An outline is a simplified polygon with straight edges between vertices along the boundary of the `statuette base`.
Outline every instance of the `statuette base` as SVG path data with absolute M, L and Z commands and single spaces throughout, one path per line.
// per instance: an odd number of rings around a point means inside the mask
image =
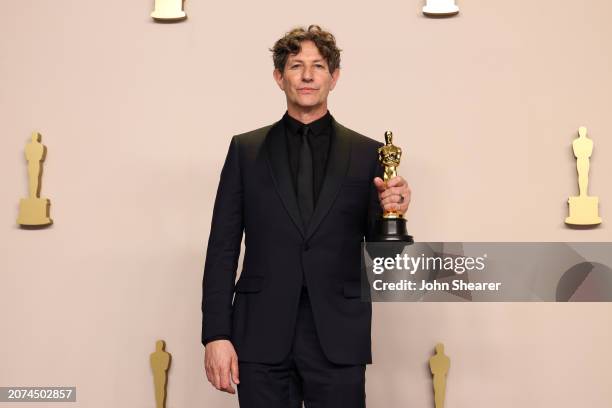
M 159 21 L 172 21 L 181 20 L 186 18 L 186 14 L 183 8 L 184 0 L 155 0 L 154 10 L 151 14 L 152 18 Z
M 443 6 L 435 5 L 437 6 L 425 5 L 422 10 L 426 16 L 441 17 L 451 16 L 455 15 L 459 13 L 459 7 L 455 5 L 447 5 Z
M 569 210 L 569 217 L 565 218 L 565 223 L 572 225 L 595 225 L 599 224 L 603 221 L 598 215 L 598 197 L 586 196 L 578 196 L 568 198 Z
M 163 11 L 157 11 L 157 10 L 151 13 L 151 17 L 156 20 L 180 20 L 186 18 L 186 13 L 183 11 L 174 13 L 170 13 Z
M 49 218 L 49 211 L 50 203 L 49 199 L 39 198 L 26 198 L 20 200 L 19 211 L 19 215 L 17 221 L 18 224 L 25 226 L 43 226 L 52 224 L 53 221 Z
M 412 236 L 407 233 L 406 222 L 405 218 L 383 218 L 379 219 L 373 236 L 368 239 L 368 241 L 375 242 L 404 242 L 413 243 L 414 241 Z

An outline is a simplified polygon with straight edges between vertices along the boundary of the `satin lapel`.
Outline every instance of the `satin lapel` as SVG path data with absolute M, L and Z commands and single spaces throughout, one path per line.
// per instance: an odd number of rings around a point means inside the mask
M 351 145 L 348 130 L 334 120 L 332 123 L 334 130 L 334 134 L 330 148 L 330 153 L 328 157 L 326 171 L 323 183 L 315 209 L 307 230 L 306 237 L 307 239 L 311 236 L 330 210 L 333 203 L 340 189 L 349 166 Z
M 288 152 L 284 129 L 281 121 L 274 124 L 266 136 L 266 154 L 273 181 L 282 202 L 290 217 L 302 236 L 306 235 L 303 227 L 291 176 L 288 157 Z

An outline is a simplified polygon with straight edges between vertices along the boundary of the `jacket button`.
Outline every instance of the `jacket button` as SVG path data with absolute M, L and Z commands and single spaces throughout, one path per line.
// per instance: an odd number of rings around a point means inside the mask
M 305 242 L 304 244 L 303 242 L 303 249 L 304 251 L 308 251 L 310 248 L 309 244 L 307 243 L 309 242 Z

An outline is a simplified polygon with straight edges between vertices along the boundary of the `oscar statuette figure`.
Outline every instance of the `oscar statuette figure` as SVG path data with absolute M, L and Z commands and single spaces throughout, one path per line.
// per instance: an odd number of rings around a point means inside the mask
M 401 213 L 393 211 L 384 211 L 382 218 L 378 220 L 374 234 L 369 241 L 376 242 L 402 242 L 413 243 L 413 237 L 407 233 L 406 222 Z M 378 159 L 380 163 L 384 168 L 383 180 L 386 184 L 392 178 L 397 176 L 397 166 L 399 168 L 402 151 L 400 147 L 393 145 L 393 135 L 390 130 L 385 133 L 385 145 L 378 149 Z

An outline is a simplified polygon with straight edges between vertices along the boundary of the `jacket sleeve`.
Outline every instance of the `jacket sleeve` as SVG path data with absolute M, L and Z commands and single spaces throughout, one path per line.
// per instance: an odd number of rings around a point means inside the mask
M 367 225 L 366 242 L 374 234 L 377 223 L 382 216 L 382 210 L 378 196 L 378 192 L 376 187 L 373 182 L 374 177 L 383 177 L 383 169 L 378 160 L 377 153 L 376 155 L 371 172 L 371 179 L 370 194 L 368 208 L 368 216 Z M 381 143 L 377 148 L 383 146 Z
M 221 174 L 215 201 L 206 256 L 202 286 L 202 329 L 201 340 L 204 345 L 214 339 L 231 338 L 232 312 L 232 302 L 237 266 L 244 227 L 243 212 L 243 193 L 239 154 L 238 138 L 233 136 Z

